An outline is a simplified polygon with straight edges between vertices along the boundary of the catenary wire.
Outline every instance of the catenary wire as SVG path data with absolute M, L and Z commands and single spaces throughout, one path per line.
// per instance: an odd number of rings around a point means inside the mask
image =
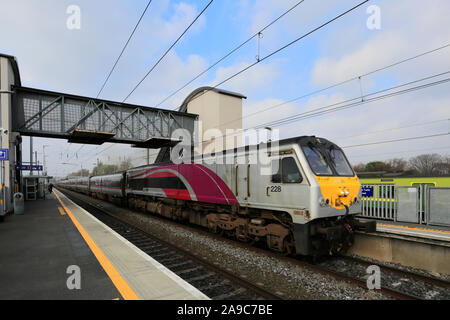
M 386 155 L 396 154 L 409 153 L 421 152 L 425 151 L 438 150 L 445 150 L 450 149 L 450 145 L 445 147 L 428 148 L 424 149 L 408 150 L 393 152 L 382 153 L 372 154 L 357 155 L 353 156 L 351 155 L 347 155 L 347 157 L 352 158 L 357 158 L 373 156 Z
M 441 73 L 392 87 L 368 94 L 343 101 L 297 114 L 292 116 L 266 123 L 250 128 L 238 130 L 231 135 L 236 135 L 245 131 L 245 130 L 262 128 L 272 126 L 278 126 L 292 122 L 302 120 L 313 117 L 354 107 L 364 104 L 398 95 L 407 93 L 416 90 L 423 89 L 428 87 L 445 83 L 450 81 L 450 77 L 445 79 L 410 88 L 368 99 L 366 97 L 372 96 L 395 89 L 430 79 L 450 73 L 449 71 Z M 217 136 L 216 138 L 224 137 L 227 135 Z M 201 142 L 207 142 L 210 140 L 204 140 Z
M 447 133 L 441 133 L 430 135 L 403 138 L 390 140 L 380 141 L 362 144 L 345 146 L 341 147 L 344 149 L 366 146 L 382 144 L 398 142 L 405 141 L 430 138 L 441 136 L 443 136 L 450 135 L 450 132 L 445 132 Z
M 208 89 L 205 90 L 201 93 L 194 97 L 193 97 L 191 101 L 196 99 L 208 92 L 229 81 L 235 77 L 241 74 L 263 61 L 269 58 L 285 49 L 301 40 L 318 31 L 326 26 L 358 8 L 371 0 L 366 0 L 338 15 L 317 27 L 302 35 L 283 46 L 273 51 L 262 58 L 242 69 L 230 76 Z
M 260 114 L 269 110 L 277 108 L 282 106 L 317 94 L 328 90 L 359 79 L 385 70 L 401 64 L 418 58 L 437 51 L 450 47 L 450 43 L 443 46 L 422 53 L 396 62 L 392 64 L 382 67 L 360 75 L 337 83 L 330 86 L 313 91 L 281 103 L 279 103 L 253 113 L 248 114 L 227 122 L 225 123 L 221 123 L 222 126 L 236 121 L 248 118 L 255 115 L 260 115 Z
M 137 29 L 146 12 L 150 5 L 152 1 L 153 0 L 150 0 L 147 4 L 145 8 L 135 26 L 132 32 L 128 38 L 113 66 L 110 71 L 105 80 L 98 93 L 96 98 L 98 98 L 103 90 L 106 84 L 111 76 L 117 65 L 122 56 L 130 41 Z
M 135 91 L 157 66 L 178 42 L 191 27 L 200 17 L 212 3 L 215 0 L 211 0 L 195 18 L 190 24 L 165 52 L 150 69 L 131 91 L 123 100 L 122 102 L 125 102 Z
M 301 4 L 306 0 L 303 0 L 298 2 L 283 13 L 264 27 L 237 46 L 207 68 L 203 71 L 197 75 L 181 87 L 168 96 L 156 105 L 155 107 L 159 106 L 172 97 L 178 93 L 190 84 L 206 73 L 214 67 L 223 61 L 241 48 L 264 31 L 270 27 Z

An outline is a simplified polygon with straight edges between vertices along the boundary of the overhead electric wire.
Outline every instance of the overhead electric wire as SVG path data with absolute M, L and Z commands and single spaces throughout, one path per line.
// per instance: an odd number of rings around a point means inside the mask
M 278 53 L 301 40 L 325 27 L 326 26 L 358 8 L 370 0 L 366 0 L 338 15 L 317 27 L 302 35 L 283 46 L 272 52 L 260 59 L 237 72 L 210 88 L 205 90 L 201 93 L 193 98 L 191 101 L 198 98 L 204 94 L 216 88 L 226 82 L 243 73 L 254 66 Z
M 107 77 L 98 93 L 96 98 L 98 98 L 100 95 L 109 79 L 118 63 L 124 52 L 134 34 L 138 27 L 146 12 L 152 1 L 153 0 L 149 0 L 149 1 L 146 6 L 135 26 L 132 32 L 128 38 L 128 39 L 123 47 L 121 52 L 115 62 Z
M 182 33 L 172 44 L 158 60 L 150 69 L 145 75 L 131 91 L 123 100 L 122 102 L 125 102 L 134 92 L 141 84 L 150 74 L 163 59 L 178 42 L 190 28 L 199 18 L 206 10 L 211 4 L 214 0 L 211 0 L 196 17 L 190 24 Z
M 450 71 L 437 74 L 399 85 L 384 89 L 362 96 L 357 96 L 357 97 L 336 103 L 321 107 L 284 118 L 269 122 L 250 128 L 251 129 L 255 129 L 267 127 L 279 126 L 290 123 L 294 121 L 298 121 L 313 117 L 354 107 L 364 104 L 369 103 L 398 95 L 405 94 L 410 92 L 445 83 L 450 81 L 450 78 L 447 78 L 406 89 L 367 99 L 367 97 L 372 96 L 395 89 L 441 76 L 450 73 Z M 242 129 L 237 132 L 235 132 L 231 135 L 237 135 L 249 129 Z M 223 135 L 215 138 L 225 137 L 227 135 Z M 207 142 L 210 140 L 204 140 L 201 142 Z M 356 102 L 351 102 L 356 100 Z
M 341 147 L 345 149 L 356 147 L 359 147 L 373 145 L 383 144 L 396 142 L 413 140 L 429 138 L 441 136 L 450 135 L 450 132 L 445 132 L 447 133 L 441 133 L 437 134 L 429 135 L 414 137 L 403 138 L 391 140 L 381 141 L 369 143 L 354 145 L 346 146 Z
M 78 149 L 73 155 L 73 156 L 68 159 L 67 160 L 67 161 L 71 160 L 76 157 L 78 160 L 78 154 L 77 156 L 78 152 L 86 145 L 82 144 L 84 145 L 81 145 Z
M 221 62 L 230 56 L 253 39 L 258 36 L 264 31 L 270 27 L 298 6 L 306 0 L 301 0 L 287 10 L 279 16 L 257 32 L 230 51 L 225 55 L 196 76 L 185 84 L 156 105 L 155 107 L 157 107 L 175 95 L 183 89 L 203 75 L 214 67 Z
M 450 43 L 443 46 L 422 53 L 409 58 L 398 61 L 394 63 L 371 71 L 364 74 L 339 82 L 327 87 L 319 89 L 303 95 L 275 105 L 270 106 L 262 110 L 252 113 L 246 115 L 227 122 L 221 124 L 222 126 L 236 121 L 248 118 L 255 115 L 258 115 L 269 110 L 306 98 L 328 90 L 342 85 L 362 78 L 385 70 L 401 64 L 418 58 L 437 51 L 450 47 Z
M 427 80 L 445 75 L 450 73 L 450 70 L 442 73 L 437 74 L 395 86 L 385 89 L 380 90 L 375 92 L 336 103 L 323 107 L 318 108 L 297 114 L 298 115 L 291 116 L 266 123 L 255 127 L 256 128 L 271 126 L 277 126 L 295 121 L 300 120 L 341 110 L 346 109 L 363 104 L 375 101 L 397 95 L 402 94 L 440 84 L 445 83 L 450 81 L 450 78 L 447 78 L 433 82 L 402 90 L 380 96 L 376 96 L 375 95 L 410 85 Z M 366 98 L 374 95 L 375 97 L 368 99 Z M 337 106 L 343 103 L 349 103 L 341 106 Z M 352 103 L 348 102 L 354 101 L 354 100 L 360 100 Z M 330 109 L 333 105 L 338 107 L 335 107 Z
M 222 81 L 213 87 L 211 88 L 213 89 L 226 82 L 249 69 L 259 63 L 267 59 L 290 46 L 310 35 L 315 32 L 323 28 L 329 24 L 337 20 L 347 14 L 355 10 L 370 0 L 366 0 L 338 15 L 317 27 L 290 42 L 260 59 L 256 62 L 239 71 L 233 75 Z M 153 66 L 141 80 L 125 98 L 122 102 L 125 102 L 131 95 L 147 77 L 167 54 L 203 13 L 209 6 L 214 0 L 211 0 L 203 10 L 199 14 L 193 21 L 163 55 Z M 206 92 L 212 90 L 210 89 L 204 91 L 194 99 L 202 95 Z M 106 150 L 104 150 L 99 153 L 101 153 Z
M 393 128 L 386 129 L 382 129 L 361 134 L 335 138 L 336 140 L 345 139 L 367 135 L 378 133 L 382 133 L 388 131 L 392 131 L 397 130 L 414 127 L 437 123 L 446 121 L 450 121 L 450 118 L 445 118 L 447 119 L 443 119 L 430 121 L 419 123 L 402 126 Z
M 445 147 L 429 148 L 423 149 L 409 150 L 393 152 L 382 153 L 372 154 L 356 155 L 354 156 L 347 154 L 347 157 L 352 158 L 356 158 L 373 156 L 386 155 L 396 154 L 407 153 L 420 152 L 434 150 L 443 150 L 450 149 L 450 145 Z

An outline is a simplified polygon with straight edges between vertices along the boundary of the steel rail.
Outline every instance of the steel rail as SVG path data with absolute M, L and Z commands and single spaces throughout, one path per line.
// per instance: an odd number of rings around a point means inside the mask
M 450 288 L 450 281 L 443 279 L 418 273 L 413 271 L 408 270 L 404 270 L 390 266 L 382 264 L 378 265 L 380 269 L 385 271 L 394 273 L 408 277 L 413 278 L 417 280 L 433 284 L 445 288 Z M 351 256 L 341 256 L 340 259 L 350 262 L 361 264 L 368 266 L 373 264 L 373 262 L 367 261 L 363 259 Z
M 307 261 L 306 258 L 288 256 L 263 248 L 256 247 L 251 244 L 224 237 L 220 235 L 209 232 L 200 227 L 182 224 L 172 220 L 152 214 L 151 217 L 163 222 L 182 228 L 191 232 L 195 232 L 235 246 L 247 249 L 254 252 L 270 256 L 286 262 L 294 264 L 312 271 L 330 276 L 339 280 L 354 284 L 364 289 L 368 290 L 366 281 L 318 265 Z M 420 300 L 424 298 L 383 286 L 379 289 L 374 289 L 375 292 L 380 292 L 396 299 L 405 300 Z M 440 279 L 427 277 L 427 276 L 418 274 L 423 281 L 430 282 L 435 281 L 449 285 L 445 280 L 440 281 Z M 217 266 L 194 254 L 193 259 L 217 269 Z M 227 275 L 236 278 L 234 274 L 225 270 L 221 269 L 224 274 L 224 278 Z M 192 254 L 183 249 L 178 248 L 183 255 L 183 251 L 187 253 L 186 255 L 192 256 Z M 146 232 L 139 227 L 132 225 L 132 227 L 141 231 Z M 396 271 L 405 275 L 411 275 L 401 270 Z M 284 299 L 275 294 L 276 298 L 268 298 L 271 299 Z M 96 205 L 88 204 L 92 207 L 101 210 Z M 251 283 L 251 285 L 256 287 L 256 290 L 263 289 Z M 387 270 L 388 267 L 381 265 L 379 267 Z M 238 278 L 247 283 L 250 283 L 246 280 L 239 277 Z M 73 191 L 68 192 L 72 193 L 79 194 Z M 169 245 L 177 247 L 175 245 L 168 243 Z M 129 224 L 127 221 L 122 222 Z M 346 258 L 342 256 L 338 258 Z M 81 201 L 86 201 L 78 198 Z M 114 218 L 119 219 L 119 218 L 113 216 Z M 354 258 L 353 262 L 357 261 Z
M 284 298 L 261 287 L 247 280 L 208 261 L 204 258 L 190 252 L 174 244 L 149 233 L 142 228 L 110 213 L 101 207 L 75 196 L 72 191 L 58 189 L 72 200 L 75 199 L 94 209 L 123 224 L 130 228 L 138 231 L 155 242 L 159 242 L 164 246 L 176 252 L 201 265 L 228 280 L 246 289 L 267 300 L 284 300 Z

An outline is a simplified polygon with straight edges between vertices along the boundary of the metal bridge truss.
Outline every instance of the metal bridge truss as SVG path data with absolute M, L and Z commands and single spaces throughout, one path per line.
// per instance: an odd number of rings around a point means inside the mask
M 170 139 L 173 131 L 180 128 L 188 130 L 192 138 L 198 115 L 162 109 L 152 108 L 90 98 L 23 87 L 14 87 L 13 104 L 13 131 L 18 132 L 23 135 L 56 138 L 63 138 L 75 143 L 85 143 L 100 144 L 104 142 L 124 143 L 133 144 L 139 147 L 156 148 L 173 145 L 180 141 Z

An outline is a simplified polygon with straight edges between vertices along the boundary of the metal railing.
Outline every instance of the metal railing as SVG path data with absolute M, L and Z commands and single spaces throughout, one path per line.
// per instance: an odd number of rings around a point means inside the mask
M 442 187 L 434 187 L 424 184 L 408 187 L 400 187 L 393 184 L 362 184 L 361 211 L 361 217 L 392 221 L 415 223 L 429 225 L 450 226 L 450 188 Z
M 395 220 L 396 215 L 397 203 L 397 197 L 396 186 L 393 184 L 369 184 L 365 185 L 362 185 L 361 209 L 362 211 L 361 216 L 386 220 Z

